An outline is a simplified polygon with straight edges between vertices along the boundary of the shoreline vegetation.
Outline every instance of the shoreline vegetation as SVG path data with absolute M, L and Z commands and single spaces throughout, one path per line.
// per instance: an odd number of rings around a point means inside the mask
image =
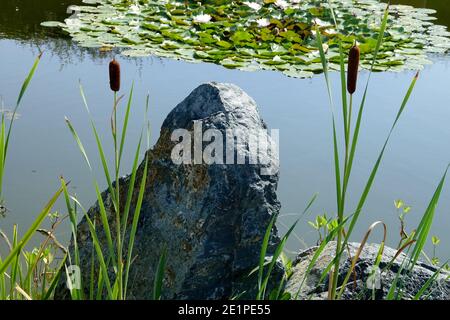
M 120 89 L 120 65 L 114 59 L 110 65 L 110 85 L 113 92 L 113 106 L 110 120 L 114 155 L 112 171 L 105 155 L 104 146 L 91 116 L 87 99 L 80 83 L 80 91 L 96 143 L 104 177 L 113 210 L 109 217 L 97 180 L 93 178 L 99 210 L 98 216 L 92 217 L 75 196 L 70 194 L 67 188 L 69 182 L 64 177 L 60 178 L 61 186 L 50 199 L 27 232 L 20 236 L 16 226 L 13 230 L 13 236 L 10 240 L 3 231 L 0 235 L 9 250 L 8 255 L 0 257 L 0 300 L 51 300 L 62 275 L 72 280 L 68 266 L 80 264 L 77 231 L 79 215 L 86 219 L 92 239 L 92 260 L 87 293 L 69 280 L 70 298 L 76 300 L 93 299 L 123 300 L 128 298 L 129 271 L 133 268 L 135 239 L 144 195 L 147 185 L 147 173 L 150 163 L 147 152 L 143 160 L 143 174 L 138 178 L 139 157 L 143 144 L 149 149 L 149 120 L 147 116 L 150 99 L 147 95 L 142 133 L 136 147 L 128 188 L 124 190 L 119 174 L 124 146 L 128 144 L 127 135 L 128 118 L 133 106 L 133 87 L 126 100 L 118 93 Z M 332 116 L 331 131 L 333 138 L 333 149 L 336 192 L 336 213 L 332 218 L 323 217 L 312 223 L 316 229 L 324 231 L 307 267 L 296 294 L 285 292 L 285 285 L 290 279 L 293 262 L 283 252 L 284 246 L 298 222 L 294 223 L 285 235 L 280 238 L 275 248 L 271 248 L 271 237 L 278 215 L 273 216 L 261 241 L 259 263 L 248 276 L 256 276 L 256 300 L 282 300 L 297 299 L 302 286 L 324 250 L 331 243 L 335 244 L 334 256 L 323 270 L 317 285 L 322 285 L 327 281 L 327 299 L 338 300 L 343 298 L 347 284 L 351 283 L 358 260 L 366 245 L 373 230 L 380 228 L 384 231 L 373 266 L 381 270 L 381 275 L 392 266 L 397 257 L 405 256 L 384 300 L 404 300 L 404 277 L 410 276 L 422 257 L 430 260 L 430 264 L 437 264 L 436 270 L 411 299 L 427 299 L 436 279 L 443 274 L 448 276 L 448 262 L 433 261 L 423 252 L 425 244 L 431 240 L 436 247 L 440 240 L 435 236 L 430 239 L 430 231 L 449 167 L 443 169 L 443 174 L 417 228 L 407 231 L 403 221 L 408 208 L 400 201 L 396 202 L 396 208 L 403 211 L 401 218 L 403 235 L 393 259 L 387 265 L 381 266 L 387 235 L 385 222 L 375 221 L 368 229 L 354 255 L 349 255 L 351 264 L 344 277 L 340 277 L 339 272 L 343 258 L 347 251 L 354 228 L 363 212 L 364 206 L 382 161 L 386 146 L 412 95 L 414 87 L 419 78 L 419 72 L 412 80 L 404 96 L 390 130 L 368 177 L 356 208 L 349 209 L 346 202 L 354 160 L 357 154 L 358 138 L 369 88 L 370 74 L 366 83 L 362 100 L 358 108 L 354 107 L 353 97 L 360 67 L 360 49 L 355 40 L 351 46 L 348 62 L 346 48 L 341 40 L 336 42 L 338 70 L 340 74 L 341 108 L 337 108 L 333 100 L 330 61 L 326 54 L 321 31 L 317 27 L 313 30 L 330 102 Z M 9 121 L 3 115 L 0 130 L 0 200 L 3 184 L 2 180 L 6 167 L 10 136 L 13 132 L 14 115 Z M 165 247 L 160 253 L 153 283 L 150 287 L 153 300 L 159 300 L 163 295 L 166 266 L 172 255 Z M 370 73 L 374 72 L 379 51 L 382 46 L 389 16 L 389 6 L 386 6 L 379 29 L 370 66 Z M 62 223 L 69 223 L 72 231 L 72 247 L 70 252 L 55 239 L 55 230 Z M 67 118 L 66 123 L 89 170 L 94 171 L 76 130 Z M 21 88 L 14 111 L 15 114 L 39 64 L 40 55 L 34 63 Z M 42 243 L 31 251 L 25 248 L 35 234 L 46 234 Z M 64 199 L 67 207 L 66 214 L 55 214 L 52 209 L 58 198 Z M 273 276 L 279 262 L 283 265 L 284 272 L 274 285 Z M 51 230 L 39 229 L 44 219 L 51 219 Z M 98 237 L 99 233 L 106 234 L 107 248 L 102 247 Z M 116 122 L 118 110 L 125 112 L 123 123 Z M 331 8 L 336 30 L 340 27 Z M 316 198 L 312 198 L 306 208 L 306 212 Z M 64 258 L 60 261 L 56 257 L 62 254 Z M 125 108 L 117 107 L 122 103 L 126 104 Z M 342 123 L 336 122 L 342 116 Z M 341 130 L 343 141 L 339 140 Z

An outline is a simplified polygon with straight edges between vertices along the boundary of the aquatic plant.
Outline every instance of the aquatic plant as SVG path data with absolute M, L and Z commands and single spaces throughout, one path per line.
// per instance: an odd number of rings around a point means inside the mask
M 398 246 L 397 244 L 397 248 L 401 248 L 411 237 L 413 234 L 408 235 L 406 231 L 405 220 L 406 215 L 410 212 L 411 208 L 411 207 L 407 205 L 400 199 L 394 201 L 394 205 L 396 209 L 397 213 L 400 223 L 400 240 Z
M 61 186 L 38 215 L 26 233 L 20 238 L 17 226 L 14 226 L 12 240 L 0 229 L 0 237 L 7 245 L 7 257 L 0 256 L 0 300 L 10 299 L 43 300 L 51 299 L 62 275 L 65 271 L 72 299 L 126 299 L 127 293 L 128 277 L 133 258 L 134 240 L 146 183 L 148 163 L 148 156 L 145 157 L 142 178 L 138 187 L 139 191 L 136 198 L 134 191 L 139 157 L 143 137 L 145 134 L 148 148 L 150 131 L 147 117 L 149 97 L 145 109 L 145 124 L 138 142 L 134 158 L 133 167 L 130 177 L 130 185 L 126 192 L 120 192 L 120 166 L 126 138 L 128 121 L 132 103 L 133 87 L 130 92 L 121 131 L 117 132 L 117 106 L 121 99 L 117 94 L 120 89 L 120 64 L 114 59 L 110 65 L 110 86 L 114 93 L 113 114 L 111 118 L 111 131 L 114 141 L 114 176 L 116 180 L 113 184 L 101 140 L 91 115 L 83 89 L 80 84 L 80 92 L 89 116 L 105 178 L 112 196 L 112 209 L 106 206 L 100 193 L 98 181 L 93 177 L 93 182 L 100 207 L 99 217 L 89 215 L 78 199 L 73 195 L 69 194 L 67 186 L 70 183 L 60 176 Z M 70 266 L 80 266 L 77 235 L 78 211 L 81 211 L 88 223 L 95 250 L 92 255 L 92 268 L 89 283 L 85 283 L 86 287 L 79 288 L 73 284 L 69 272 Z M 73 238 L 73 252 L 69 252 L 55 237 L 55 230 L 68 218 Z M 13 119 L 6 134 L 5 116 L 3 117 L 0 138 L 1 165 L 0 171 L 3 175 Z M 161 299 L 162 283 L 164 277 L 167 252 L 163 250 L 155 277 L 153 298 Z M 75 129 L 69 119 L 65 120 L 90 170 L 93 171 L 84 147 Z M 21 89 L 14 112 L 16 112 L 23 96 L 33 76 L 41 57 L 40 55 L 35 62 Z M 62 216 L 52 211 L 53 206 L 61 195 L 64 197 L 68 213 Z M 32 251 L 24 248 L 34 236 L 40 234 L 45 238 Z M 100 231 L 107 235 L 107 248 L 103 248 L 98 240 Z M 41 225 L 46 218 L 50 219 L 51 225 L 50 230 L 40 229 Z M 101 221 L 101 225 L 96 225 L 96 221 Z M 98 265 L 98 270 L 94 270 L 94 265 Z M 134 209 L 131 213 L 132 200 Z M 94 272 L 99 276 L 94 279 Z
M 343 144 L 339 144 L 335 109 L 329 73 L 329 61 L 324 52 L 321 33 L 317 27 L 316 37 L 324 72 L 325 81 L 331 107 L 332 123 L 333 150 L 336 192 L 336 215 L 337 221 L 333 224 L 333 228 L 328 229 L 325 237 L 320 236 L 320 242 L 311 259 L 297 293 L 292 299 L 297 299 L 301 289 L 307 278 L 326 246 L 332 241 L 336 241 L 336 251 L 334 257 L 321 274 L 318 286 L 328 279 L 328 300 L 341 299 L 356 265 L 357 261 L 373 230 L 378 227 L 383 227 L 383 237 L 373 266 L 378 268 L 382 257 L 387 236 L 387 229 L 385 223 L 377 221 L 370 226 L 365 234 L 355 255 L 351 258 L 351 266 L 342 280 L 339 274 L 340 264 L 355 226 L 359 220 L 376 176 L 390 138 L 410 98 L 418 78 L 418 72 L 413 78 L 400 105 L 397 114 L 371 171 L 355 208 L 350 210 L 346 204 L 348 197 L 347 192 L 358 141 L 360 126 L 363 116 L 371 75 L 380 49 L 384 40 L 389 14 L 389 5 L 384 12 L 373 57 L 372 66 L 365 86 L 361 103 L 357 112 L 356 121 L 352 122 L 352 96 L 356 89 L 356 84 L 359 60 L 359 50 L 354 46 L 350 48 L 348 67 L 348 83 L 346 79 L 343 45 L 339 44 L 342 115 Z M 422 255 L 430 261 L 424 252 L 424 247 L 429 235 L 431 227 L 449 166 L 444 172 L 424 213 L 415 231 L 405 237 L 400 244 L 394 259 L 405 250 L 408 256 L 402 262 L 401 267 L 390 287 L 386 300 L 403 299 L 403 278 L 410 274 Z M 444 263 L 423 286 L 416 294 L 414 299 L 426 298 L 429 292 L 427 291 L 447 264 Z M 312 224 L 315 229 L 323 228 L 328 225 L 326 217 L 319 216 L 317 222 Z M 266 253 L 267 243 L 263 242 L 261 254 Z M 403 206 L 403 201 L 396 201 L 395 204 L 398 209 Z M 264 270 L 264 263 L 259 263 L 258 270 Z M 381 272 L 389 269 L 393 260 Z M 269 296 L 263 295 L 257 298 L 266 298 Z M 271 225 L 266 231 L 270 233 Z M 291 228 L 286 235 L 290 236 Z M 282 241 L 279 247 L 284 246 Z M 373 292 L 372 299 L 376 298 Z M 404 212 L 409 212 L 409 207 Z M 272 257 L 278 258 L 279 254 Z M 347 91 L 351 98 L 347 97 Z M 336 19 L 336 29 L 338 24 Z
M 48 299 L 53 292 L 62 264 L 55 261 L 55 256 L 65 250 L 54 237 L 54 232 L 64 219 L 52 212 L 52 208 L 62 192 L 60 188 L 51 198 L 35 219 L 24 235 L 20 237 L 18 227 L 14 225 L 11 240 L 4 231 L 0 229 L 0 237 L 6 244 L 7 251 L 5 257 L 0 256 L 0 300 L 10 299 Z M 5 114 L 2 115 L 0 135 L 0 197 L 3 206 L 3 179 L 15 115 L 19 107 L 41 59 L 39 54 L 23 83 L 7 130 Z M 44 234 L 44 239 L 39 246 L 31 250 L 27 250 L 26 246 L 35 234 Z M 50 230 L 39 229 L 45 219 L 50 217 L 52 221 Z
M 128 190 L 121 191 L 120 169 L 127 133 L 128 121 L 133 99 L 133 85 L 130 91 L 121 130 L 118 130 L 117 121 L 117 114 L 118 106 L 122 96 L 116 97 L 120 87 L 120 64 L 114 58 L 109 65 L 110 87 L 114 94 L 111 121 L 111 133 L 113 138 L 114 160 L 114 167 L 111 173 L 106 159 L 102 141 L 99 135 L 92 117 L 83 88 L 80 83 L 80 90 L 84 105 L 89 116 L 92 130 L 97 145 L 98 155 L 102 164 L 103 173 L 111 196 L 111 204 L 107 204 L 103 198 L 88 156 L 76 130 L 69 119 L 65 119 L 69 129 L 89 169 L 93 174 L 93 183 L 95 188 L 99 210 L 98 214 L 89 214 L 76 197 L 68 193 L 64 179 L 60 179 L 68 211 L 71 219 L 73 251 L 68 256 L 68 263 L 80 266 L 80 261 L 77 234 L 77 227 L 76 208 L 80 208 L 88 224 L 94 250 L 91 259 L 91 276 L 80 279 L 88 279 L 88 283 L 81 283 L 79 288 L 69 286 L 72 299 L 99 299 L 122 300 L 126 299 L 130 269 L 134 258 L 133 253 L 134 242 L 141 210 L 146 185 L 149 162 L 148 152 L 144 158 L 142 175 L 138 186 L 136 182 L 140 154 L 143 136 L 146 136 L 147 148 L 149 150 L 150 136 L 150 126 L 147 118 L 149 103 L 149 96 L 147 96 L 144 117 L 145 123 L 140 136 L 134 156 L 133 166 L 130 174 Z M 153 291 L 153 299 L 160 300 L 167 256 L 167 252 L 165 248 L 161 253 L 159 264 L 155 272 Z M 106 235 L 106 248 L 102 247 L 99 237 L 99 231 Z M 135 187 L 139 192 L 136 198 Z M 111 175 L 116 179 L 112 183 Z M 96 221 L 100 221 L 100 225 L 96 225 Z M 67 279 L 71 280 L 68 272 Z M 130 211 L 134 206 L 134 212 Z M 94 267 L 98 265 L 98 271 Z
M 388 29 L 383 35 L 383 45 L 378 48 L 375 63 L 372 63 L 376 47 L 379 26 L 385 5 L 376 0 L 338 0 L 326 1 L 318 0 L 286 1 L 266 0 L 244 1 L 207 0 L 197 1 L 171 0 L 145 0 L 133 1 L 111 0 L 88 1 L 96 5 L 70 6 L 76 13 L 63 22 L 48 21 L 41 24 L 50 27 L 56 27 L 67 33 L 82 47 L 106 48 L 121 47 L 123 55 L 136 57 L 152 55 L 195 62 L 200 61 L 216 63 L 225 67 L 251 71 L 260 70 L 276 70 L 293 77 L 309 77 L 323 70 L 315 34 L 316 30 L 321 34 L 329 69 L 339 71 L 339 45 L 348 50 L 357 40 L 361 51 L 361 67 L 375 71 L 418 69 L 429 62 L 426 57 L 427 53 L 446 52 L 450 47 L 449 33 L 445 27 L 432 24 L 434 10 L 399 5 L 392 6 L 387 21 Z M 334 17 L 341 22 L 338 29 L 334 22 Z M 334 15 L 330 9 L 330 4 L 335 8 Z

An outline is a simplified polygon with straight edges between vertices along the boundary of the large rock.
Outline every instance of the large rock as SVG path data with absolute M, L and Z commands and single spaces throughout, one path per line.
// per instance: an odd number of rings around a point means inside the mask
M 372 271 L 380 246 L 376 244 L 366 244 L 361 253 L 355 267 L 355 273 L 351 275 L 350 279 L 343 293 L 342 299 L 372 299 L 374 294 L 376 299 L 385 299 L 393 282 L 399 271 L 403 270 L 397 286 L 402 288 L 402 299 L 412 299 L 416 294 L 435 273 L 437 268 L 419 261 L 409 274 L 401 267 L 407 256 L 401 252 L 396 258 L 397 250 L 385 246 L 379 268 L 379 276 L 372 276 L 369 280 L 369 275 L 377 275 Z M 298 294 L 298 299 L 313 299 L 318 300 L 327 299 L 328 284 L 329 280 L 328 275 L 322 284 L 318 284 L 322 274 L 334 257 L 336 248 L 335 242 L 330 242 L 324 249 L 304 282 L 305 274 L 312 258 L 318 247 L 310 248 L 300 253 L 294 262 L 291 277 L 285 289 L 294 297 Z M 449 272 L 442 271 L 426 292 L 422 295 L 422 299 L 445 300 L 450 299 L 450 287 Z M 354 257 L 360 245 L 359 243 L 349 243 L 348 248 L 344 253 L 340 265 L 339 284 L 341 284 L 351 265 L 351 261 L 348 254 L 350 251 L 350 256 Z
M 209 83 L 198 87 L 168 115 L 162 126 L 159 140 L 153 149 L 148 152 L 150 162 L 144 198 L 133 253 L 136 257 L 131 267 L 128 290 L 128 299 L 151 299 L 155 271 L 163 247 L 167 245 L 168 253 L 163 292 L 163 299 L 227 299 L 243 290 L 250 292 L 256 281 L 248 282 L 247 277 L 252 269 L 257 266 L 263 237 L 270 220 L 281 209 L 276 194 L 278 178 L 277 170 L 267 175 L 264 169 L 277 167 L 277 153 L 266 154 L 265 164 L 175 164 L 170 154 L 177 143 L 170 140 L 174 130 L 182 128 L 193 131 L 194 121 L 202 120 L 202 130 L 216 129 L 225 135 L 229 129 L 247 132 L 263 130 L 265 137 L 269 139 L 266 126 L 261 119 L 254 100 L 233 84 Z M 81 272 L 86 292 L 91 263 L 92 239 L 84 218 L 78 226 L 78 242 L 81 258 Z M 237 156 L 249 156 L 249 145 L 237 143 L 236 150 Z M 55 298 L 67 297 L 63 276 Z M 87 213 L 92 217 L 96 216 L 98 229 L 100 225 L 98 203 Z M 99 237 L 107 256 L 106 242 L 104 233 L 100 229 Z M 110 194 L 105 190 L 103 197 L 111 213 Z M 129 181 L 129 176 L 120 181 L 122 191 L 127 190 Z M 272 231 L 271 249 L 277 242 L 276 230 Z M 139 168 L 136 181 L 140 181 L 143 170 L 143 163 Z M 111 230 L 114 230 L 114 221 L 110 218 Z

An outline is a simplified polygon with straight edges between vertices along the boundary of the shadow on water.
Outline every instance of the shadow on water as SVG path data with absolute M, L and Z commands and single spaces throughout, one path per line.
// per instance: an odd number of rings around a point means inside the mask
M 109 52 L 102 52 L 95 48 L 84 48 L 71 41 L 71 37 L 55 28 L 42 27 L 40 24 L 45 21 L 63 21 L 70 16 L 73 12 L 68 8 L 72 5 L 85 5 L 82 0 L 1 0 L 0 9 L 0 40 L 13 40 L 19 45 L 31 47 L 36 56 L 40 52 L 44 51 L 52 56 L 57 58 L 61 64 L 61 68 L 72 63 L 82 62 L 86 58 L 95 61 L 100 61 L 104 59 L 109 59 L 118 53 L 116 50 Z M 141 66 L 143 59 L 134 59 L 136 65 Z M 128 59 L 123 56 L 122 59 Z
M 53 29 L 44 28 L 40 26 L 40 22 L 51 20 L 61 21 L 68 17 L 67 8 L 72 5 L 82 4 L 82 0 L 2 0 L 0 7 L 0 38 L 19 40 L 32 40 L 49 38 L 60 38 L 65 36 Z

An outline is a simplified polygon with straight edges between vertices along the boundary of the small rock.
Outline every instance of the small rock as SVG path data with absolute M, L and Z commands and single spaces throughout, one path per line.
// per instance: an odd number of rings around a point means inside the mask
M 366 243 L 355 266 L 355 275 L 352 274 L 342 295 L 342 299 L 372 299 L 374 294 L 376 299 L 385 299 L 393 282 L 401 268 L 402 263 L 407 258 L 404 253 L 400 253 L 394 260 L 397 250 L 385 246 L 379 268 L 381 272 L 379 277 L 371 278 L 373 281 L 368 280 L 375 262 L 379 249 L 379 245 Z M 298 255 L 293 265 L 293 273 L 285 288 L 294 298 L 298 293 L 298 299 L 309 299 L 320 300 L 327 299 L 328 285 L 329 280 L 328 275 L 322 284 L 318 284 L 320 278 L 326 268 L 335 256 L 336 242 L 330 242 L 324 249 L 305 280 L 305 274 L 309 264 L 318 247 L 309 248 Z M 408 275 L 404 269 L 399 284 L 402 288 L 403 299 L 412 299 L 425 283 L 439 269 L 419 261 Z M 427 299 L 438 300 L 450 300 L 450 276 L 448 272 L 442 271 L 424 295 Z M 359 243 L 349 243 L 348 248 L 344 252 L 340 265 L 338 285 L 342 283 L 351 265 L 351 259 L 348 254 L 349 251 L 352 258 L 355 255 L 360 245 Z

